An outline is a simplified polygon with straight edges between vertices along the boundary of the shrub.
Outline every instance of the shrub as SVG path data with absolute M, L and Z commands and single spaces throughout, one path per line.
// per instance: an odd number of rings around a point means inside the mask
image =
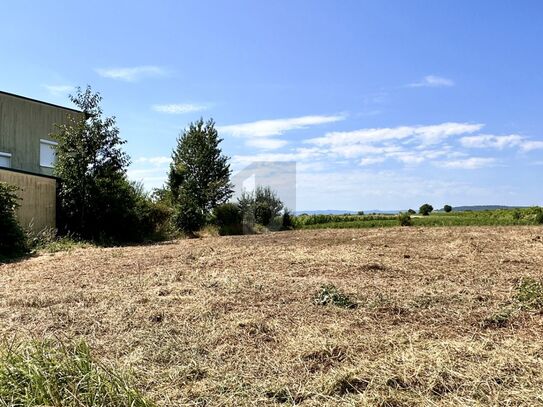
M 543 224 L 543 209 L 541 208 L 539 208 L 539 210 L 536 214 L 535 219 L 535 223 L 538 224 Z
M 294 229 L 294 225 L 290 211 L 287 209 L 285 209 L 283 214 L 282 217 L 282 230 L 290 230 Z
M 216 207 L 213 212 L 214 217 L 216 223 L 219 228 L 219 235 L 236 235 L 243 234 L 243 219 L 241 211 L 238 205 L 234 203 L 226 203 Z
M 408 209 L 407 213 L 411 215 L 417 214 L 416 213 L 416 211 L 412 209 Z
M 452 206 L 448 205 L 444 205 L 444 208 L 443 209 L 445 213 L 450 213 L 452 210 L 453 209 Z
M 429 204 L 425 203 L 427 204 L 423 204 L 419 209 L 419 213 L 424 216 L 429 216 L 430 214 L 433 210 L 433 206 Z
M 350 299 L 347 295 L 339 291 L 337 287 L 332 284 L 326 284 L 328 285 L 323 285 L 316 295 L 314 300 L 315 304 L 320 305 L 326 305 L 331 304 L 339 307 L 346 308 L 354 308 L 358 305 Z
M 0 351 L 0 406 L 34 407 L 39 406 L 72 407 L 78 406 L 127 407 L 151 407 L 155 405 L 148 401 L 134 388 L 130 384 L 126 376 L 110 369 L 94 361 L 86 344 L 66 345 L 50 342 L 34 342 L 25 344 L 5 344 Z
M 411 217 L 409 213 L 401 213 L 398 215 L 398 219 L 400 226 L 412 226 L 412 221 Z
M 28 249 L 24 232 L 18 223 L 15 214 L 15 210 L 18 205 L 18 197 L 16 194 L 17 188 L 5 183 L 0 183 L 0 260 L 19 256 L 25 253 Z

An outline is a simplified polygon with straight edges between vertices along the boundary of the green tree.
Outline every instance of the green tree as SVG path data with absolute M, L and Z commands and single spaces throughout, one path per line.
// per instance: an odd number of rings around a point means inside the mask
M 410 215 L 412 215 L 416 214 L 416 211 L 412 209 L 408 209 L 407 213 Z
M 419 209 L 419 213 L 424 216 L 429 216 L 430 214 L 433 210 L 433 206 L 429 204 L 425 203 L 427 204 L 423 204 Z
M 59 191 L 60 223 L 62 231 L 74 233 L 86 239 L 105 242 L 140 240 L 137 232 L 138 222 L 135 211 L 138 192 L 126 177 L 126 170 L 129 163 L 129 156 L 121 149 L 125 141 L 120 138 L 114 117 L 104 117 L 100 104 L 102 97 L 88 86 L 85 90 L 77 88 L 75 95 L 70 95 L 70 100 L 84 113 L 69 116 L 67 123 L 57 126 L 57 132 L 52 136 L 59 142 L 56 151 L 57 158 L 54 170 L 56 176 L 61 178 Z
M 443 207 L 444 212 L 449 213 L 451 212 L 453 208 L 449 205 L 444 205 L 444 209 Z
M 250 192 L 244 191 L 238 200 L 238 204 L 242 212 L 244 219 L 244 223 L 251 225 L 251 224 L 256 223 L 261 225 L 268 226 L 274 218 L 280 214 L 284 206 L 282 202 L 275 192 L 268 186 L 257 186 L 254 191 Z
M 168 180 L 168 188 L 175 213 L 174 220 L 179 229 L 188 233 L 193 233 L 201 227 L 212 209 L 227 201 L 233 192 L 230 177 L 231 172 L 227 156 L 223 155 L 220 146 L 222 140 L 219 136 L 212 119 L 204 123 L 203 118 L 189 125 L 189 127 L 178 137 L 177 146 L 173 153 Z
M 24 233 L 17 221 L 15 214 L 15 209 L 17 208 L 19 199 L 16 193 L 17 188 L 6 183 L 0 182 L 0 261 L 4 258 L 10 258 L 18 256 L 26 252 L 27 248 L 26 238 Z

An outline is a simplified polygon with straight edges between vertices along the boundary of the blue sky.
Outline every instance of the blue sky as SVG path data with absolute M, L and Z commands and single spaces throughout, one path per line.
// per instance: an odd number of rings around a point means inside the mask
M 89 84 L 103 95 L 105 114 L 115 115 L 133 161 L 128 174 L 150 188 L 162 185 L 177 135 L 191 120 L 213 117 L 220 129 L 225 153 L 231 156 L 235 172 L 254 161 L 294 160 L 297 164 L 297 209 L 393 209 L 415 207 L 428 200 L 433 206 L 475 204 L 543 205 L 543 23 L 543 3 L 539 1 L 271 1 L 103 1 L 83 2 L 23 0 L 3 3 L 0 27 L 0 89 L 64 105 L 74 86 Z

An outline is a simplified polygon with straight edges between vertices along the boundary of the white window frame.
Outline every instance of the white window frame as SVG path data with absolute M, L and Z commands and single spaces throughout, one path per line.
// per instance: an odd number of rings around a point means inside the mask
M 57 142 L 49 140 L 44 139 L 40 139 L 40 155 L 39 159 L 40 163 L 40 167 L 47 168 L 54 168 L 54 166 L 52 165 L 46 165 L 42 163 L 41 150 L 41 144 L 45 144 L 53 146 L 57 146 L 58 144 Z
M 11 161 L 12 155 L 11 153 L 1 152 L 0 151 L 0 156 L 3 157 L 7 157 L 9 160 L 9 167 L 2 167 L 4 168 L 11 168 Z M 0 166 L 1 167 L 3 166 Z

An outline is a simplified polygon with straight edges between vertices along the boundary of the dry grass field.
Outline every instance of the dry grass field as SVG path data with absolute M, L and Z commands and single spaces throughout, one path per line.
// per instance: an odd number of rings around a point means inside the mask
M 543 277 L 543 227 L 403 228 L 282 232 L 256 236 L 222 237 L 175 241 L 159 245 L 118 248 L 90 248 L 39 256 L 0 267 L 0 335 L 9 338 L 58 338 L 66 341 L 84 339 L 100 360 L 132 372 L 138 387 L 160 406 L 202 405 L 219 406 L 298 404 L 305 406 L 374 406 L 543 405 L 543 299 L 540 286 L 528 278 L 539 280 Z M 349 308 L 315 304 L 315 295 L 324 284 L 333 284 L 358 306 Z

